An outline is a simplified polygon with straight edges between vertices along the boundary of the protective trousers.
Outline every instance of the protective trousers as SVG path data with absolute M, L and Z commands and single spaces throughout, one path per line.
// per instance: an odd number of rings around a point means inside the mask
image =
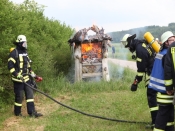
M 152 121 L 152 125 L 156 124 L 155 123 L 156 118 L 158 110 L 157 101 L 157 97 L 156 99 L 157 93 L 158 92 L 150 88 L 147 88 L 147 97 L 148 103 L 150 110 Z
M 174 131 L 174 105 L 172 104 L 168 105 L 159 105 L 159 109 L 156 119 L 154 131 L 161 131 L 159 130 L 164 131 Z
M 29 87 L 23 83 L 19 82 L 15 82 L 15 81 L 13 82 L 14 84 L 15 101 L 14 110 L 15 115 L 19 116 L 17 115 L 21 114 L 21 110 L 23 98 L 23 94 L 25 93 L 26 100 L 27 104 L 27 110 L 28 114 L 33 114 L 31 113 L 35 112 L 34 100 L 33 95 L 33 90 Z M 25 82 L 30 85 L 30 81 Z

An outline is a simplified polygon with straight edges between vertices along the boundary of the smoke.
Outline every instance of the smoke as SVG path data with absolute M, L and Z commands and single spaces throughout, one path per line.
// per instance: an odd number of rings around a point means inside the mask
M 115 64 L 111 62 L 108 62 L 109 75 L 111 80 L 118 80 L 122 78 L 123 78 L 124 70 L 125 69 L 121 66 Z
M 70 83 L 74 83 L 75 79 L 75 64 L 74 60 L 72 60 L 71 67 L 70 67 L 67 75 L 66 76 L 67 79 Z
M 102 77 L 98 76 L 94 77 L 86 78 L 83 78 L 83 81 L 88 82 L 98 82 L 102 80 Z
M 143 35 L 144 37 L 144 35 L 147 31 L 147 27 L 140 27 L 142 28 L 137 28 L 129 30 L 129 31 L 131 35 L 136 34 L 136 39 L 144 39 Z

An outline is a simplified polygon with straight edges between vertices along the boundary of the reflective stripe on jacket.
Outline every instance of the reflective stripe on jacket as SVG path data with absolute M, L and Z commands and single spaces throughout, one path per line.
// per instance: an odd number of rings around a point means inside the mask
M 175 96 L 171 95 L 163 94 L 159 92 L 157 94 L 157 103 L 163 105 L 168 105 L 173 103 L 173 97 Z
M 163 49 L 161 52 L 156 55 L 152 71 L 150 78 L 150 82 L 148 88 L 151 88 L 159 92 L 166 93 L 166 89 L 164 81 L 164 70 L 162 62 L 163 56 L 167 53 L 167 49 Z

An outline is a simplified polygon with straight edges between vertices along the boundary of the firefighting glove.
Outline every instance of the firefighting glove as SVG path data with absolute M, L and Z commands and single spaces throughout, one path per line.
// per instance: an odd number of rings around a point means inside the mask
M 139 83 L 137 79 L 136 78 L 131 86 L 131 91 L 136 91 L 138 86 L 138 82 Z
M 36 76 L 36 74 L 32 71 L 31 70 L 30 74 L 34 79 Z
M 131 87 L 131 91 L 136 91 L 138 86 L 138 84 L 132 84 Z
M 18 73 L 17 75 L 17 79 L 22 79 L 24 77 L 20 74 L 22 73 Z

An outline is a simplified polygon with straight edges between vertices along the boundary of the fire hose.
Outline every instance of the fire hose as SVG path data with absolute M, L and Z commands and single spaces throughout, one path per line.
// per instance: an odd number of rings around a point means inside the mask
M 58 104 L 62 106 L 72 110 L 79 113 L 87 116 L 101 119 L 106 120 L 119 122 L 128 123 L 143 124 L 149 124 L 149 122 L 145 122 L 135 121 L 122 120 L 110 118 L 99 116 L 91 114 L 86 113 L 71 107 L 64 104 L 56 100 L 50 96 L 34 87 L 34 86 L 33 84 L 33 86 L 28 84 L 29 83 L 24 82 L 24 80 L 22 80 L 24 84 L 36 91 L 40 93 L 49 98 Z M 34 82 L 34 84 L 37 84 L 35 82 Z M 38 85 L 35 85 L 35 87 L 36 86 Z

